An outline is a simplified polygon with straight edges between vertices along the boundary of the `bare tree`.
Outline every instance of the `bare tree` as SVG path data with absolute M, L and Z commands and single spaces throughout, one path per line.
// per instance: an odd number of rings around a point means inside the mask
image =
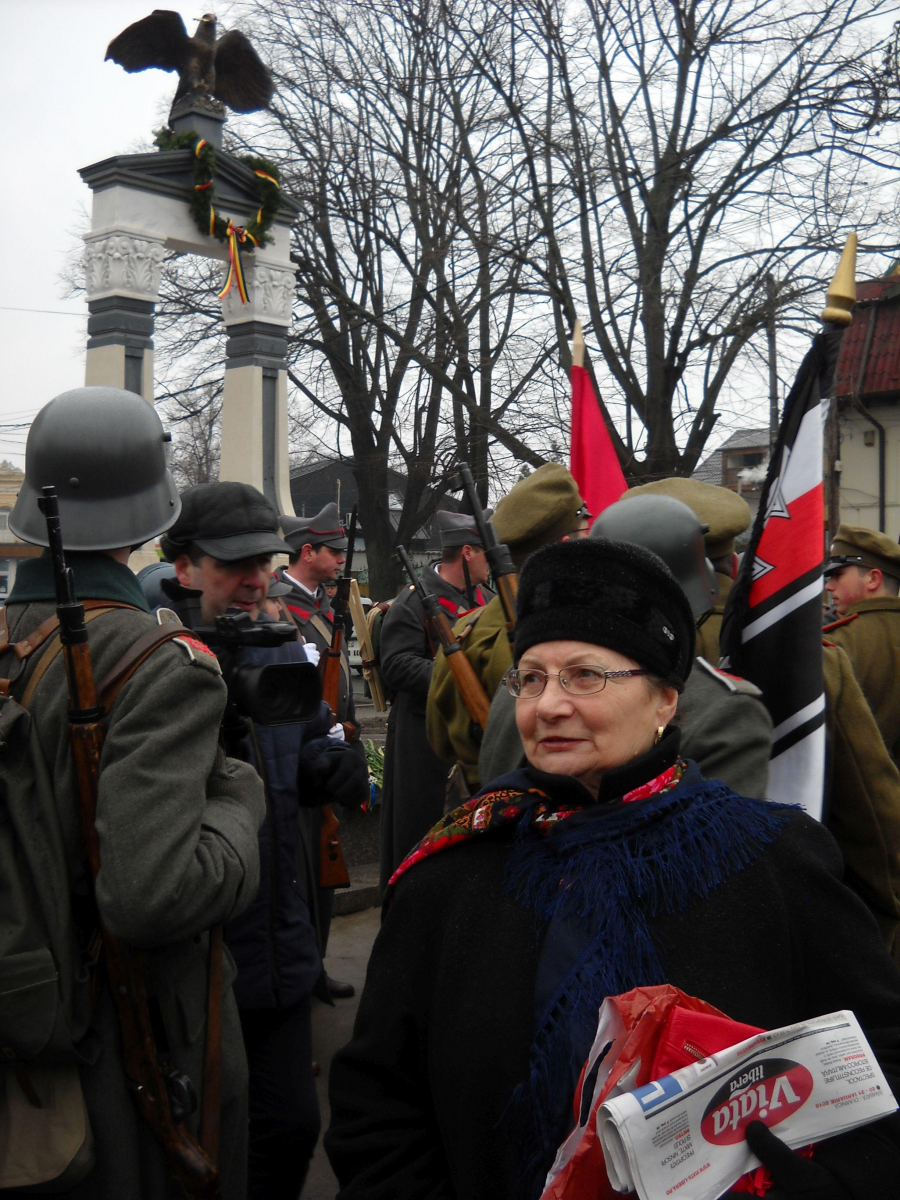
M 827 0 L 810 13 L 795 0 L 673 0 L 320 0 L 247 1 L 255 32 L 279 74 L 279 94 L 270 116 L 240 125 L 231 136 L 280 161 L 285 185 L 303 206 L 293 235 L 299 287 L 289 357 L 304 437 L 322 436 L 353 456 L 367 534 L 378 564 L 373 586 L 387 594 L 395 578 L 389 551 L 429 517 L 450 464 L 461 455 L 473 462 L 483 497 L 500 468 L 539 464 L 565 444 L 567 340 L 575 316 L 585 319 L 604 411 L 627 475 L 633 480 L 692 471 L 719 416 L 750 379 L 772 302 L 764 281 L 774 274 L 779 323 L 790 328 L 810 292 L 820 292 L 825 260 L 850 226 L 866 235 L 895 221 L 893 191 L 882 188 L 894 151 L 877 146 L 878 125 L 892 110 L 871 104 L 872 80 L 884 80 L 883 48 L 865 41 L 864 30 L 885 0 Z M 179 330 L 160 328 L 160 341 L 181 351 L 191 387 L 200 389 L 211 377 L 187 352 L 199 342 L 209 346 L 217 311 L 212 287 L 178 272 L 165 285 L 181 290 Z M 401 468 L 410 480 L 397 531 L 388 508 L 388 465 Z
M 496 22 L 510 31 L 505 47 L 490 39 L 468 9 L 455 27 L 468 46 L 474 66 L 501 96 L 527 170 L 528 186 L 518 199 L 539 216 L 540 232 L 527 247 L 510 239 L 507 250 L 537 272 L 551 304 L 564 367 L 569 365 L 566 336 L 578 314 L 594 336 L 596 369 L 605 395 L 625 418 L 623 435 L 607 420 L 627 474 L 636 479 L 691 473 L 706 443 L 743 353 L 764 327 L 771 303 L 764 282 L 770 272 L 779 279 L 778 304 L 786 320 L 801 299 L 821 289 L 824 251 L 832 252 L 850 227 L 872 237 L 883 226 L 895 198 L 877 193 L 897 155 L 877 148 L 871 107 L 860 103 L 859 81 L 879 63 L 882 52 L 864 28 L 888 8 L 878 0 L 826 1 L 813 8 L 780 0 L 744 0 L 716 5 L 708 0 L 578 0 L 501 0 L 494 6 Z
M 440 8 L 409 0 L 388 4 L 351 3 L 340 8 L 319 0 L 311 4 L 282 4 L 259 17 L 255 36 L 265 38 L 280 74 L 279 128 L 266 131 L 271 144 L 280 144 L 287 185 L 304 203 L 295 238 L 299 306 L 294 330 L 291 380 L 312 405 L 348 432 L 368 538 L 379 550 L 373 587 L 386 590 L 396 581 L 389 551 L 430 517 L 447 469 L 460 456 L 470 461 L 486 501 L 493 443 L 536 466 L 544 459 L 547 383 L 542 372 L 556 353 L 543 328 L 534 333 L 516 311 L 524 293 L 521 262 L 496 249 L 511 224 L 527 239 L 529 215 L 509 204 L 516 182 L 496 164 L 509 158 L 504 113 L 491 89 L 473 71 Z M 388 506 L 388 464 L 402 467 L 408 480 L 398 529 L 392 528 Z
M 221 386 L 213 388 L 205 387 L 192 392 L 183 388 L 175 395 L 164 399 L 165 416 L 173 438 L 168 464 L 180 489 L 199 484 L 217 481 L 220 455 L 220 433 L 222 398 L 222 390 Z

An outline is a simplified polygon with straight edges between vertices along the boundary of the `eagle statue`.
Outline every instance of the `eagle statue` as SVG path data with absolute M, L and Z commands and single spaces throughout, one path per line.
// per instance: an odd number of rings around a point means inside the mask
M 110 42 L 104 59 L 114 61 L 130 73 L 155 68 L 179 73 L 179 83 L 172 107 L 191 95 L 209 101 L 214 98 L 238 113 L 248 113 L 264 109 L 270 102 L 274 89 L 271 73 L 259 57 L 247 37 L 238 30 L 231 30 L 216 39 L 216 16 L 207 13 L 200 19 L 194 37 L 189 37 L 180 13 L 169 10 L 154 10 L 150 15 L 132 24 Z

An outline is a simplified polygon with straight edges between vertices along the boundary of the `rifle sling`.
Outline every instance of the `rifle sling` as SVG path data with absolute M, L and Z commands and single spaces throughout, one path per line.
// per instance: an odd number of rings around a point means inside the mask
M 30 646 L 27 655 L 31 654 L 52 637 L 55 638 L 53 644 L 45 649 L 36 664 L 21 700 L 22 707 L 28 708 L 35 691 L 43 676 L 62 649 L 62 644 L 58 636 L 58 619 L 54 617 L 50 620 L 46 621 L 33 632 L 30 637 L 16 645 L 21 646 L 28 642 Z M 107 612 L 113 610 L 112 601 L 108 606 L 96 601 L 86 601 L 85 606 L 86 611 L 84 619 L 86 624 Z M 42 630 L 46 631 L 39 641 L 35 637 Z M 117 603 L 114 607 L 131 607 Z M 18 655 L 23 659 L 26 655 Z

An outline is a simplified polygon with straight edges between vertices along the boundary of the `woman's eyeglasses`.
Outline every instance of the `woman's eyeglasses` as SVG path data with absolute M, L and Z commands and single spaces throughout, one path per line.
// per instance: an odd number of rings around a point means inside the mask
M 503 679 L 510 694 L 517 698 L 535 698 L 542 694 L 550 677 L 558 678 L 561 686 L 567 693 L 577 696 L 591 695 L 603 690 L 608 679 L 613 679 L 647 675 L 648 671 L 641 669 L 633 669 L 608 671 L 598 665 L 574 665 L 557 672 L 546 672 L 536 669 L 522 669 L 510 668 Z

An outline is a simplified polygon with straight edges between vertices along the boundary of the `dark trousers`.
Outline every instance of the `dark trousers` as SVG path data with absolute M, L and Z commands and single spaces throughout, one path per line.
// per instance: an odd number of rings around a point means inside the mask
M 249 1163 L 247 1200 L 297 1200 L 303 1185 L 320 1130 L 320 1116 L 312 1068 L 310 1000 L 287 1010 L 244 1010 L 240 1014 L 250 1073 L 249 1096 Z

